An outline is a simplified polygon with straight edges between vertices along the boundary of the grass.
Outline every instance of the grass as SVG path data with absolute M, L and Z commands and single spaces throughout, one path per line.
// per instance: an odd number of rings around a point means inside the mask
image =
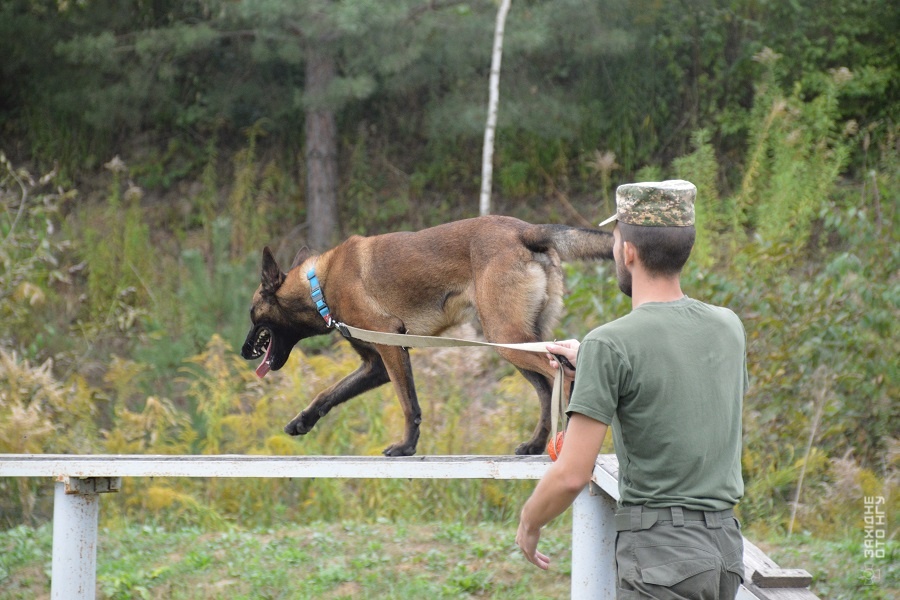
M 344 598 L 441 599 L 472 598 L 522 599 L 562 598 L 570 596 L 570 520 L 565 516 L 545 530 L 541 548 L 555 559 L 549 572 L 539 571 L 524 560 L 514 544 L 515 523 L 481 523 L 473 526 L 460 523 L 411 524 L 386 521 L 294 524 L 277 529 L 244 530 L 234 527 L 224 531 L 184 528 L 174 531 L 151 525 L 105 528 L 101 531 L 98 552 L 98 599 L 164 598 L 169 599 L 340 599 Z M 784 568 L 804 568 L 814 575 L 812 590 L 824 600 L 886 600 L 897 597 L 900 585 L 895 563 L 899 545 L 892 541 L 885 558 L 873 564 L 863 556 L 862 540 L 824 541 L 796 535 L 791 538 L 776 537 L 757 544 Z M 20 526 L 0 534 L 0 600 L 49 598 L 52 534 L 49 523 L 36 528 Z M 878 579 L 869 578 L 873 566 Z
M 98 552 L 98 599 L 162 598 L 177 599 L 261 599 L 420 598 L 441 599 L 483 597 L 507 599 L 567 597 L 569 593 L 570 559 L 569 552 L 570 528 L 563 518 L 558 526 L 547 529 L 543 548 L 557 559 L 552 571 L 546 574 L 527 563 L 514 545 L 515 523 L 470 526 L 459 524 L 325 523 L 252 531 L 204 531 L 196 528 L 172 531 L 150 526 L 134 526 L 101 531 Z M 35 529 L 21 526 L 0 535 L 0 599 L 48 598 L 52 535 L 49 524 Z

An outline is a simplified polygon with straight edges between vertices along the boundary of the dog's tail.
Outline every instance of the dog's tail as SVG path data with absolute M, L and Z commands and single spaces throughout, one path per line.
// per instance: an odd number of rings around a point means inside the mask
M 553 247 L 559 254 L 562 261 L 613 259 L 613 237 L 611 233 L 605 231 L 561 225 L 546 224 L 532 226 L 523 231 L 522 240 L 526 247 L 533 252 L 545 252 Z

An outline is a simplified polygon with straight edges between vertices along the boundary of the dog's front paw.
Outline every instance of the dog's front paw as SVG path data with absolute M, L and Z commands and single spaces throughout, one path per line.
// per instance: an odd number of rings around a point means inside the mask
M 286 425 L 284 427 L 284 432 L 292 436 L 305 435 L 310 431 L 315 423 L 306 424 L 304 421 L 303 414 L 301 413 Z
M 394 444 L 385 449 L 382 453 L 388 457 L 395 457 L 410 456 L 414 455 L 416 451 L 416 447 L 410 444 L 398 443 L 399 444 Z
M 539 455 L 543 453 L 545 446 L 543 443 L 536 443 L 532 441 L 524 442 L 515 449 L 515 455 Z

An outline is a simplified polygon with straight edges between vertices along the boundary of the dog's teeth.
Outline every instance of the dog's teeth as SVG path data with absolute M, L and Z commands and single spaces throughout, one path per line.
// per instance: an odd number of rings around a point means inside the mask
M 271 332 L 267 329 L 261 329 L 258 334 L 256 339 L 253 344 L 254 359 L 267 353 L 269 346 L 271 343 Z

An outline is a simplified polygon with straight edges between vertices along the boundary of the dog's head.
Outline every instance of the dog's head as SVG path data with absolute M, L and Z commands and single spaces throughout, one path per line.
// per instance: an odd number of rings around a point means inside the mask
M 305 277 L 300 277 L 295 270 L 310 254 L 304 249 L 298 254 L 287 274 L 281 271 L 270 249 L 265 247 L 262 256 L 261 284 L 254 294 L 250 307 L 251 327 L 241 351 L 243 358 L 250 360 L 264 357 L 255 372 L 262 378 L 271 370 L 278 370 L 285 364 L 295 344 L 303 339 L 329 332 L 329 329 L 315 309 Z

